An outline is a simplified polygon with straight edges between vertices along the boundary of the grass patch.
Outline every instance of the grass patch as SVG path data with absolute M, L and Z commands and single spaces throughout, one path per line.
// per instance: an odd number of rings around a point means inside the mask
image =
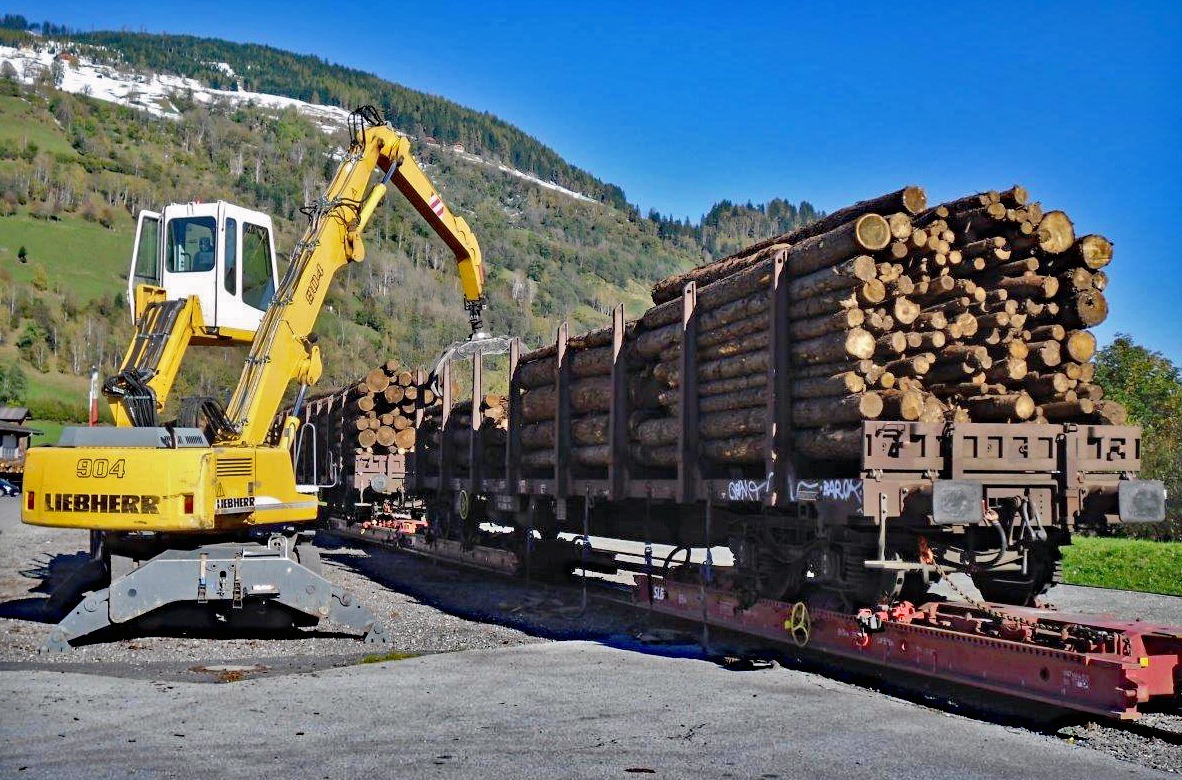
M 30 142 L 36 145 L 38 150 L 69 158 L 77 158 L 78 154 L 70 144 L 62 130 L 44 109 L 36 106 L 21 97 L 4 95 L 0 97 L 0 141 L 14 142 L 22 148 Z
M 1075 536 L 1072 545 L 1063 548 L 1064 579 L 1067 583 L 1182 596 L 1182 543 L 1114 538 L 1100 538 Z
M 134 236 L 134 226 L 129 218 L 121 214 L 116 228 L 111 230 L 78 217 L 64 214 L 56 221 L 35 220 L 27 214 L 20 213 L 0 218 L 0 267 L 7 269 L 14 281 L 31 285 L 35 269 L 40 266 L 47 271 L 52 287 L 62 291 L 70 291 L 83 301 L 106 296 L 125 288 Z M 22 245 L 28 251 L 28 262 L 20 263 L 17 256 Z
M 46 445 L 56 444 L 60 438 L 61 430 L 68 425 L 77 424 L 57 421 L 41 420 L 32 419 L 27 423 L 27 427 L 40 431 L 41 433 L 32 435 L 30 442 L 31 446 Z
M 360 662 L 362 664 L 371 664 L 403 660 L 416 657 L 420 654 L 414 653 L 406 653 L 398 651 L 390 651 L 386 653 L 365 655 Z

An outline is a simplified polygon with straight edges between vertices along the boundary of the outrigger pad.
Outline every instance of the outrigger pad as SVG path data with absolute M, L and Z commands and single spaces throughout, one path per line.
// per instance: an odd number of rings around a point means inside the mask
M 203 546 L 193 550 L 169 550 L 158 555 L 102 590 L 88 594 L 51 632 L 42 651 L 65 651 L 74 641 L 105 628 L 139 618 L 167 606 L 184 603 L 198 605 L 227 600 L 233 609 L 240 609 L 250 601 L 261 600 L 272 601 L 316 621 L 326 619 L 363 632 L 366 643 L 389 643 L 387 633 L 375 617 L 348 592 L 302 566 L 291 555 L 287 544 L 270 545 L 229 543 Z

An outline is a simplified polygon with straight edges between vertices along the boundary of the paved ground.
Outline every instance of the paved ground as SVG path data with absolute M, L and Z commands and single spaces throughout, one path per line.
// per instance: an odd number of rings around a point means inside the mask
M 0 775 L 25 777 L 82 778 L 160 776 L 239 775 L 298 777 L 571 777 L 608 778 L 651 773 L 664 777 L 821 778 L 877 777 L 1078 778 L 1153 777 L 1156 773 L 1062 741 L 943 713 L 801 672 L 777 668 L 736 673 L 704 661 L 662 658 L 581 641 L 436 655 L 395 662 L 214 686 L 189 683 L 168 684 L 45 671 L 0 673 L 5 703 Z
M 203 774 L 315 777 L 441 777 L 531 776 L 618 777 L 654 772 L 665 777 L 743 777 L 1151 777 L 1182 764 L 1182 749 L 1085 729 L 1080 744 L 960 716 L 797 669 L 734 671 L 696 657 L 692 633 L 668 623 L 647 624 L 632 610 L 602 604 L 579 616 L 575 589 L 531 587 L 450 570 L 400 555 L 327 544 L 325 576 L 358 592 L 392 629 L 395 650 L 423 654 L 404 660 L 357 665 L 369 649 L 331 629 L 270 639 L 142 636 L 83 648 L 65 656 L 39 657 L 35 649 L 43 634 L 45 578 L 76 561 L 85 535 L 19 525 L 15 500 L 0 501 L 0 776 L 53 777 L 192 776 L 197 765 Z M 655 654 L 634 638 L 644 633 L 673 643 Z

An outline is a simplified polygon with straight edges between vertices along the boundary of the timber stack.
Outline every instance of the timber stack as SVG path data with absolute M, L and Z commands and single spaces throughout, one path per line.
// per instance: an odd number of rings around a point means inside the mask
M 503 474 L 505 449 L 507 441 L 509 418 L 509 400 L 507 396 L 496 394 L 484 394 L 477 405 L 475 425 L 473 421 L 473 403 L 470 399 L 453 404 L 446 422 L 442 417 L 442 408 L 438 405 L 428 410 L 419 431 L 419 453 L 428 460 L 444 458 L 446 470 L 462 474 L 468 473 L 472 459 L 470 448 L 474 446 L 478 449 L 482 466 L 490 476 Z M 446 450 L 443 446 L 445 437 L 448 445 Z
M 421 371 L 413 371 L 402 368 L 397 360 L 392 359 L 368 372 L 364 378 L 346 391 L 349 395 L 346 413 L 349 417 L 347 445 L 352 447 L 355 454 L 376 454 L 403 453 L 414 449 L 416 442 L 417 414 L 422 410 L 428 410 L 438 406 L 438 398 L 429 386 Z
M 1021 186 L 976 194 L 929 208 L 923 189 L 912 186 L 840 210 L 795 231 L 760 242 L 739 253 L 659 282 L 653 289 L 654 306 L 625 330 L 630 456 L 640 465 L 662 468 L 677 465 L 683 338 L 693 332 L 700 454 L 720 465 L 763 464 L 767 454 L 773 279 L 787 286 L 786 326 L 791 362 L 791 424 L 794 450 L 803 458 L 855 462 L 861 454 L 861 422 L 873 419 L 931 422 L 1088 422 L 1124 424 L 1126 411 L 1093 383 L 1096 340 L 1089 330 L 1108 316 L 1104 293 L 1113 245 L 1101 235 L 1076 236 L 1073 223 L 1063 211 L 1045 210 Z M 568 339 L 567 354 L 572 464 L 600 468 L 610 463 L 609 413 L 612 402 L 613 330 L 604 329 Z M 556 345 L 523 355 L 514 380 L 521 393 L 523 467 L 554 466 L 558 394 Z M 692 331 L 684 327 L 686 284 L 695 284 Z

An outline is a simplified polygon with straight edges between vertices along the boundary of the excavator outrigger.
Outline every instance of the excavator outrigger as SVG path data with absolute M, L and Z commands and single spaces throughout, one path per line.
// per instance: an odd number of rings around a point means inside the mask
M 324 196 L 305 209 L 310 222 L 281 281 L 269 291 L 264 277 L 274 278 L 273 253 L 254 256 L 255 277 L 248 291 L 245 235 L 252 225 L 268 240 L 254 250 L 268 252 L 271 224 L 255 211 L 230 217 L 236 207 L 225 203 L 191 205 L 187 215 L 146 231 L 141 218 L 132 273 L 137 332 L 119 373 L 103 387 L 119 427 L 66 428 L 57 446 L 34 448 L 27 456 L 22 521 L 29 524 L 91 530 L 93 563 L 109 584 L 88 594 L 51 632 L 46 648 L 59 650 L 108 626 L 184 613 L 186 626 L 227 624 L 244 626 L 313 625 L 323 618 L 366 631 L 366 641 L 386 641 L 383 628 L 354 596 L 319 576 L 319 559 L 301 527 L 317 519 L 317 485 L 297 484 L 292 461 L 300 410 L 307 388 L 320 378 L 323 363 L 312 330 L 335 273 L 366 256 L 361 234 L 392 183 L 454 252 L 472 332 L 467 351 L 496 350 L 498 341 L 483 334 L 484 283 L 479 244 L 464 220 L 452 214 L 410 153 L 409 141 L 384 123 L 376 110 L 368 106 L 351 114 L 349 148 Z M 184 405 L 178 422 L 164 425 L 156 419 L 189 344 L 251 344 L 241 376 L 225 410 L 214 398 Z M 277 430 L 272 421 L 291 382 L 300 386 L 292 412 Z M 212 286 L 192 285 L 203 272 Z M 216 215 L 201 213 L 212 204 Z

